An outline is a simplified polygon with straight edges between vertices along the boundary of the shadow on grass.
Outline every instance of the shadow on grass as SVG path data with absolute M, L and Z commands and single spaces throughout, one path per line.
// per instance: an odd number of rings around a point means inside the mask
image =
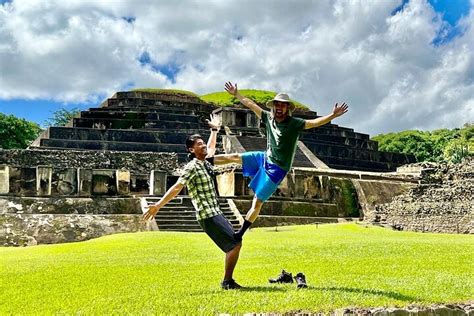
M 416 297 L 410 296 L 395 292 L 391 291 L 387 291 L 371 289 L 350 288 L 348 287 L 314 287 L 310 286 L 307 288 L 312 290 L 329 291 L 337 291 L 362 294 L 373 295 L 383 296 L 398 300 L 411 302 L 415 301 L 419 301 L 420 299 Z
M 244 286 L 243 288 L 236 290 L 225 290 L 221 289 L 209 291 L 206 291 L 198 292 L 191 295 L 206 295 L 210 294 L 232 292 L 232 293 L 237 292 L 280 292 L 287 291 L 287 289 L 283 288 L 272 287 L 258 286 Z
M 254 291 L 259 292 L 279 292 L 286 291 L 286 289 L 284 288 L 273 287 L 257 286 L 246 286 L 242 288 L 237 291 L 252 292 Z
M 291 287 L 291 288 L 283 286 L 284 287 L 258 286 L 246 286 L 238 290 L 228 290 L 228 291 L 220 289 L 219 290 L 207 291 L 195 293 L 192 295 L 204 295 L 213 294 L 221 292 L 269 292 L 267 293 L 276 292 L 286 292 L 295 290 L 304 292 L 309 291 L 334 291 L 363 294 L 366 295 L 370 295 L 383 296 L 402 301 L 413 302 L 420 301 L 420 299 L 416 297 L 405 295 L 395 292 L 391 291 L 387 291 L 372 289 L 366 289 L 343 287 L 319 287 L 309 286 L 304 289 L 296 289 L 296 287 Z

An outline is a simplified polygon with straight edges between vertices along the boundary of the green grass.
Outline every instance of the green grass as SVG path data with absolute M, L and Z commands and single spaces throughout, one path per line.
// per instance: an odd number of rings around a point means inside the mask
M 224 291 L 219 288 L 223 270 L 223 254 L 203 233 L 180 233 L 150 232 L 113 235 L 85 242 L 20 248 L 0 248 L 0 314 L 204 314 L 256 312 L 327 311 L 345 307 L 405 306 L 411 304 L 427 305 L 435 303 L 451 303 L 472 300 L 474 296 L 474 236 L 401 232 L 353 224 L 289 226 L 275 231 L 269 228 L 253 229 L 246 236 L 234 278 L 247 289 L 239 291 Z M 278 274 L 282 268 L 294 273 L 302 271 L 306 274 L 309 289 L 297 290 L 294 285 L 269 285 L 267 279 Z
M 212 103 L 218 106 L 224 106 L 222 107 L 238 105 L 240 101 L 228 93 L 226 92 L 216 92 L 211 94 L 202 95 L 200 98 L 206 102 Z M 238 90 L 242 95 L 251 99 L 257 103 L 257 104 L 264 105 L 276 95 L 276 92 L 261 90 Z M 307 106 L 299 102 L 292 100 L 297 108 L 299 108 L 307 110 L 309 108 Z
M 193 92 L 185 90 L 171 89 L 148 88 L 147 88 L 136 88 L 131 91 L 142 92 L 158 93 L 171 94 L 183 94 L 199 98 L 199 96 Z

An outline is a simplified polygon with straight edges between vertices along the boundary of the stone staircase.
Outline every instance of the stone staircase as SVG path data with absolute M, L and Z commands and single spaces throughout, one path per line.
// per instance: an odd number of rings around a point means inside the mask
M 190 198 L 186 196 L 180 196 L 171 201 L 159 211 L 155 218 L 158 230 L 163 231 L 203 232 L 196 218 L 195 211 Z M 219 202 L 220 208 L 224 215 L 230 222 L 236 231 L 240 226 L 240 220 L 236 215 L 226 198 L 219 198 Z M 142 207 L 156 203 L 161 197 L 146 197 L 144 203 L 142 203 Z

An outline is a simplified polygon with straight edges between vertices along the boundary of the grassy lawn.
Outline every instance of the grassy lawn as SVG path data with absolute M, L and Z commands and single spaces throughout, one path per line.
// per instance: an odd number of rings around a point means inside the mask
M 327 311 L 350 306 L 363 307 L 421 305 L 440 303 L 465 302 L 474 299 L 474 236 L 401 232 L 353 224 L 292 226 L 280 228 L 278 232 L 268 228 L 254 229 L 246 235 L 235 277 L 247 289 L 238 291 L 223 291 L 219 287 L 223 272 L 223 254 L 203 233 L 181 233 L 151 232 L 113 235 L 85 242 L 24 248 L 0 248 L 0 314 L 156 314 L 198 314 L 305 311 Z M 295 285 L 274 285 L 268 283 L 268 278 L 277 275 L 282 268 L 294 273 L 302 271 L 306 274 L 309 289 L 297 290 Z

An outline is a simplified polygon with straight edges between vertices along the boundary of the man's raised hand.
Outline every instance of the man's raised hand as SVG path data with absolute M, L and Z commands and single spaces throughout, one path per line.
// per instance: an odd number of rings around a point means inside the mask
M 340 105 L 337 102 L 334 106 L 333 111 L 333 115 L 334 117 L 338 117 L 344 114 L 348 111 L 348 106 L 345 102 Z
M 147 221 L 151 219 L 156 215 L 159 210 L 158 206 L 154 205 L 151 205 L 146 213 L 144 213 L 143 218 L 144 221 Z
M 225 90 L 230 94 L 234 96 L 236 96 L 238 92 L 237 84 L 234 85 L 230 82 L 226 82 L 225 85 Z
M 219 130 L 221 128 L 222 122 L 221 116 L 217 114 L 211 114 L 210 116 L 210 120 L 206 120 L 206 121 L 211 128 Z

